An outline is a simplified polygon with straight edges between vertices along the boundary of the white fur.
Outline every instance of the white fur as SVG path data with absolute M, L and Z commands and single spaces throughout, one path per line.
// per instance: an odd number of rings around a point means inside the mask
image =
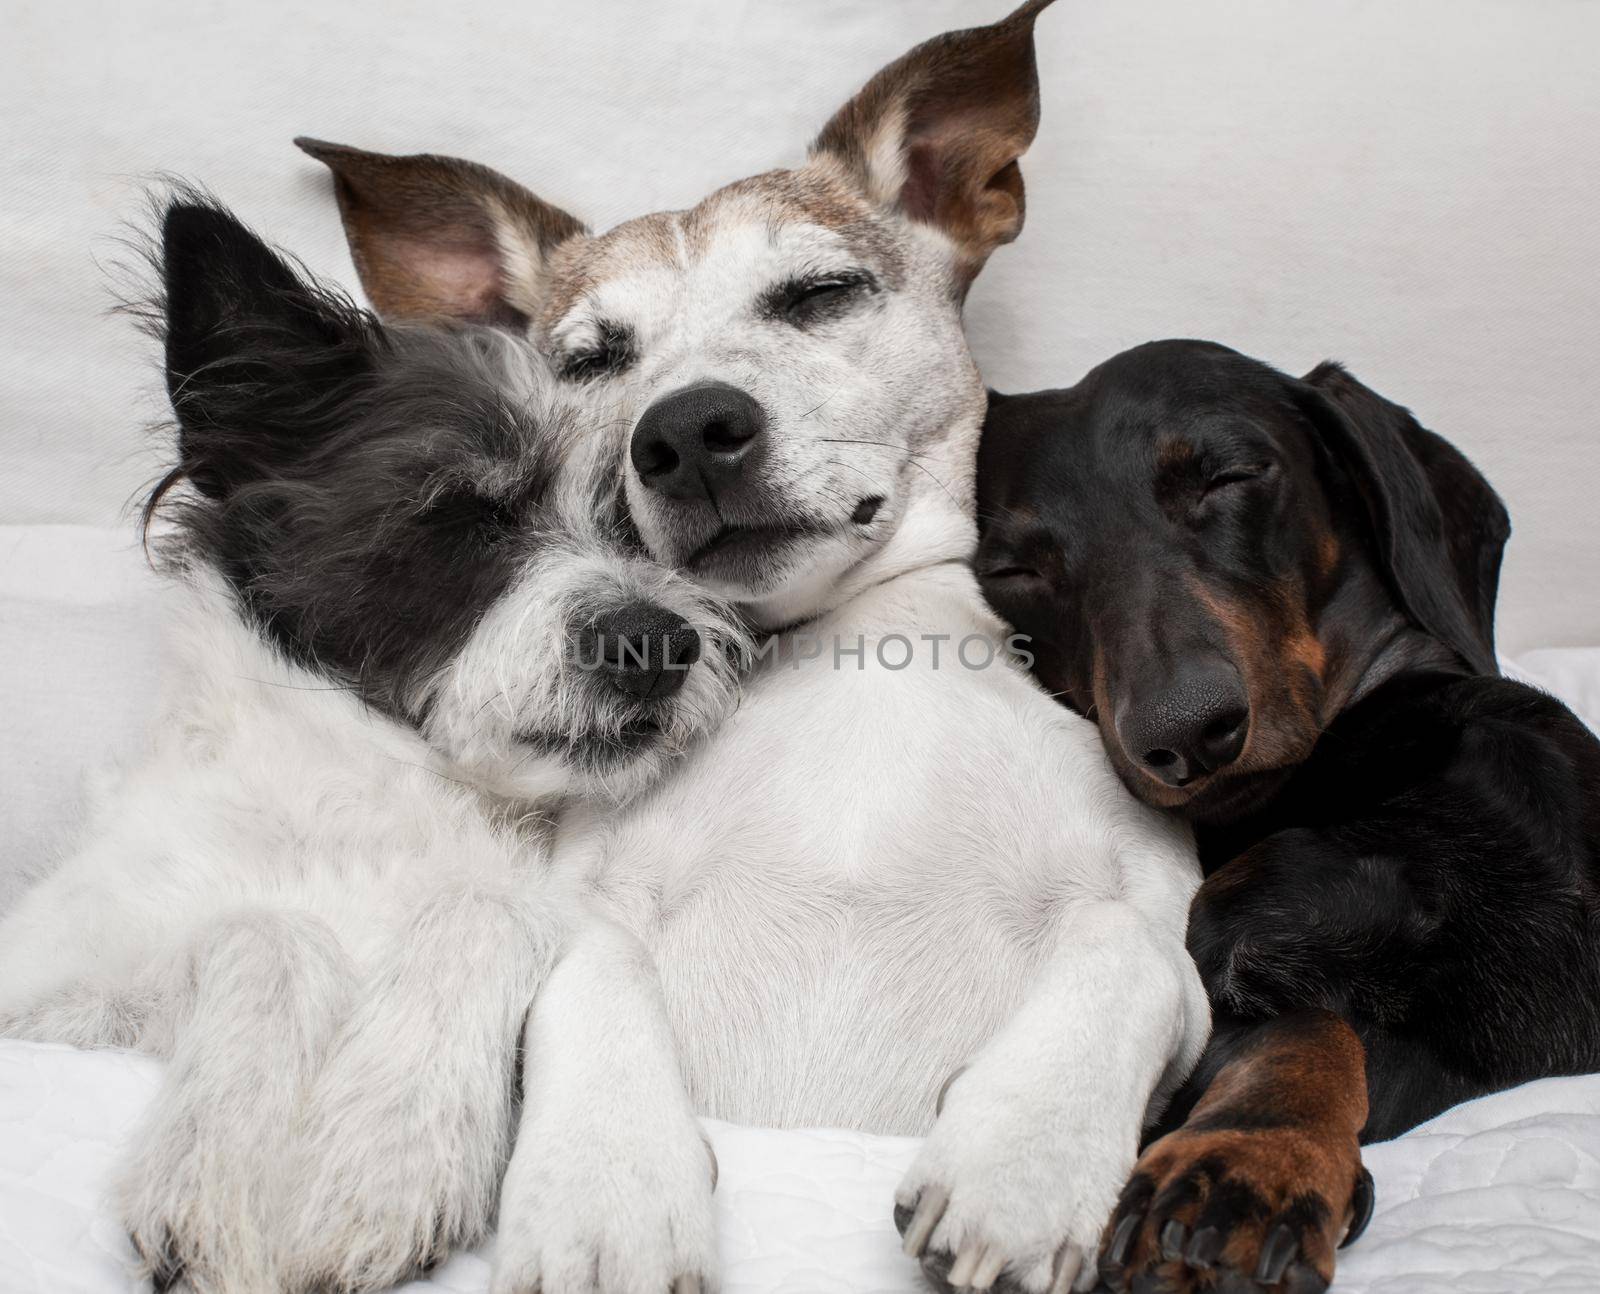
M 982 610 L 971 572 L 954 559 L 870 586 L 807 630 L 865 642 L 865 662 L 796 659 L 810 647 L 797 638 L 748 683 L 741 707 L 679 771 L 620 816 L 582 810 L 565 821 L 556 859 L 647 946 L 659 971 L 688 1090 L 700 1114 L 778 1127 L 824 1125 L 932 1135 L 898 1196 L 907 1205 L 929 1184 L 948 1190 L 952 1201 L 932 1245 L 955 1251 L 976 1240 L 1001 1247 L 1024 1289 L 1045 1289 L 1055 1253 L 1066 1243 L 1089 1256 L 1134 1159 L 1140 1130 L 1199 1055 L 1209 1024 L 1205 995 L 1183 944 L 1187 905 L 1199 878 L 1187 829 L 1136 803 L 1114 777 L 1091 725 L 1063 710 L 1012 664 L 971 671 L 956 661 L 955 645 L 971 633 L 1001 641 L 1005 630 Z M 907 635 L 922 649 L 904 671 L 884 668 L 873 646 L 887 634 Z M 933 1122 L 934 1097 L 945 1077 L 964 1063 L 941 1120 Z M 936 671 L 920 634 L 949 634 Z M 501 1243 L 525 1223 L 507 1203 Z M 959 518 L 935 528 L 958 553 Z
M 515 1127 L 515 1068 L 524 1015 L 570 928 L 575 905 L 549 884 L 540 800 L 501 801 L 494 786 L 540 787 L 547 809 L 588 781 L 563 775 L 560 760 L 501 742 L 499 761 L 475 751 L 476 785 L 449 746 L 381 716 L 327 678 L 286 661 L 243 622 L 232 594 L 196 564 L 171 592 L 176 663 L 165 713 L 146 756 L 108 789 L 82 848 L 26 896 L 0 927 L 0 1034 L 137 1047 L 171 1059 L 170 1073 L 121 1179 L 122 1216 L 151 1273 L 167 1275 L 180 1263 L 192 1289 L 268 1294 L 281 1289 L 377 1289 L 487 1232 Z M 480 728 L 535 719 L 557 728 L 578 713 L 578 701 L 530 670 L 558 670 L 555 658 L 534 649 L 579 597 L 663 597 L 683 613 L 718 622 L 700 593 L 644 562 L 604 559 L 577 543 L 540 549 L 536 567 L 508 592 L 439 683 L 459 693 L 434 707 L 435 718 L 494 701 Z M 713 721 L 730 665 L 714 656 L 684 684 L 666 731 L 669 742 L 687 742 L 696 720 Z M 618 770 L 618 794 L 635 786 L 671 745 Z
M 926 1194 L 948 1198 L 929 1249 L 989 1256 L 1030 1292 L 1048 1288 L 1061 1255 L 1091 1280 L 1099 1233 L 1135 1159 L 1139 1133 L 1198 1057 L 1210 1025 L 1206 999 L 1183 939 L 1199 871 L 1188 829 L 1139 804 L 1114 775 L 1091 724 L 1066 712 L 1001 651 L 989 668 L 965 668 L 957 645 L 974 634 L 999 645 L 1007 633 L 985 607 L 972 572 L 974 465 L 985 396 L 961 334 L 952 245 L 938 229 L 880 215 L 891 249 L 761 206 L 759 185 L 662 219 L 677 233 L 675 252 L 611 257 L 538 343 L 557 351 L 583 348 L 599 319 L 629 328 L 637 355 L 608 391 L 636 410 L 687 384 L 711 378 L 751 393 L 767 418 L 756 484 L 715 508 L 718 521 L 761 524 L 729 507 L 812 521 L 826 532 L 713 587 L 760 626 L 802 625 L 761 662 L 720 733 L 620 815 L 581 807 L 564 819 L 554 863 L 644 944 L 658 970 L 687 1089 L 699 1113 L 749 1123 L 931 1133 L 897 1200 L 909 1208 Z M 865 263 L 883 287 L 816 329 L 763 320 L 759 304 L 772 283 Z M 653 557 L 681 563 L 705 538 L 706 521 L 625 469 L 630 510 Z M 584 1159 L 573 1204 L 603 1249 L 607 1203 L 580 1183 L 611 1180 L 609 1136 L 569 1146 Z M 501 1243 L 523 1253 L 546 1214 L 520 1215 L 508 1196 Z M 896 116 L 868 149 L 879 172 L 892 153 Z M 868 526 L 852 525 L 851 510 L 870 495 L 886 500 Z M 933 1100 L 946 1076 L 965 1064 L 937 1123 Z M 525 1126 L 510 1176 L 542 1138 Z M 501 1265 L 500 1294 L 532 1291 Z M 875 649 L 899 635 L 886 661 Z
M 82 849 L 26 896 L 0 927 L 0 1033 L 148 1050 L 172 1060 L 166 1083 L 121 1180 L 121 1214 L 153 1273 L 182 1263 L 191 1287 L 211 1291 L 384 1287 L 452 1246 L 481 1238 L 492 1219 L 515 1122 L 515 1061 L 523 1018 L 569 927 L 562 914 L 575 910 L 545 876 L 545 819 L 470 783 L 463 768 L 413 730 L 378 714 L 323 676 L 290 664 L 243 622 L 231 595 L 197 568 L 174 591 L 172 694 L 147 756 L 108 790 Z M 568 553 L 591 594 L 611 588 L 600 577 L 643 588 L 648 570 Z M 522 719 L 551 705 L 511 672 L 501 706 Z M 515 587 L 503 610 L 530 634 L 547 630 Z M 537 783 L 565 794 L 552 759 Z M 693 590 L 673 588 L 684 611 L 703 607 Z M 451 684 L 477 676 L 473 647 Z M 512 746 L 504 758 L 524 767 L 531 761 Z M 520 671 L 550 663 L 530 653 Z
M 678 1057 L 653 966 L 639 942 L 604 920 L 585 926 L 542 987 L 528 1020 L 524 1050 L 527 1060 L 517 1154 L 506 1177 L 492 1291 L 496 1294 L 589 1289 L 668 1292 L 688 1277 L 709 1292 L 716 1284 L 716 1240 L 712 1207 L 714 1163 L 680 1076 Z

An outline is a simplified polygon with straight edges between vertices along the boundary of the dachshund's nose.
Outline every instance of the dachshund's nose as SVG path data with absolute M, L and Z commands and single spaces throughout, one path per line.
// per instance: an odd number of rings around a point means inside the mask
M 631 460 L 644 486 L 677 500 L 712 500 L 738 480 L 765 426 L 763 407 L 749 393 L 726 383 L 708 381 L 681 388 L 654 401 L 639 419 L 631 441 Z
M 1237 761 L 1245 745 L 1249 728 L 1249 702 L 1236 672 L 1224 662 L 1182 669 L 1158 694 L 1136 697 L 1117 726 L 1125 750 L 1150 776 L 1178 788 Z
M 618 690 L 639 700 L 651 700 L 670 696 L 682 686 L 688 670 L 701 655 L 701 638 L 693 626 L 675 613 L 645 601 L 632 601 L 603 614 L 582 632 L 578 646 L 580 665 L 596 672 Z

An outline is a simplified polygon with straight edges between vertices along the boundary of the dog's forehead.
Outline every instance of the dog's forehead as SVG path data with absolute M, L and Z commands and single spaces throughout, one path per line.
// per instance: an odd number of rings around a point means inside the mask
M 571 239 L 556 250 L 550 262 L 549 290 L 540 322 L 548 332 L 582 301 L 626 300 L 638 288 L 648 289 L 703 273 L 746 273 L 768 263 L 835 253 L 871 264 L 892 279 L 902 273 L 905 255 L 896 226 L 828 166 L 814 164 L 794 170 L 777 170 L 739 180 L 716 191 L 691 209 L 651 213 L 625 222 L 596 237 Z

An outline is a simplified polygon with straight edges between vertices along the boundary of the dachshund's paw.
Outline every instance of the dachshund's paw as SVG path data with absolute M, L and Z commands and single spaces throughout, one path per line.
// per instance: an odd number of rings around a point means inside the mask
M 591 1119 L 537 1118 L 523 1126 L 517 1152 L 505 1181 L 491 1287 L 492 1294 L 715 1294 L 718 1270 L 713 1195 L 717 1162 L 695 1119 L 686 1115 L 665 1130 L 656 1119 L 641 1117 L 636 1125 L 599 1129 Z
M 940 1115 L 919 1156 L 896 1193 L 895 1219 L 907 1254 L 920 1260 L 924 1273 L 937 1290 L 995 1291 L 1010 1294 L 1059 1294 L 1091 1288 L 1095 1280 L 1099 1237 L 1130 1159 L 1137 1118 L 1122 1112 L 1078 1110 L 1062 1102 L 1059 1085 L 1037 1083 L 996 1067 L 977 1064 L 948 1084 Z M 1120 1136 L 1113 1129 L 1126 1121 L 1129 1125 Z
M 1352 1137 L 1347 1144 L 1295 1125 L 1281 1128 L 1174 1132 L 1152 1145 L 1139 1160 L 1104 1234 L 1100 1267 L 1111 1290 L 1174 1294 L 1207 1291 L 1229 1294 L 1321 1294 L 1333 1279 L 1336 1247 L 1357 1237 L 1370 1219 L 1373 1203 L 1372 1179 L 1360 1163 L 1359 1148 Z

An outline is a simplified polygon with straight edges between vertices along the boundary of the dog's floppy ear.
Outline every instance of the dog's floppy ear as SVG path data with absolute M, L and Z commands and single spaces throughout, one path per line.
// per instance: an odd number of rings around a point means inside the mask
M 1335 363 L 1322 363 L 1302 380 L 1303 408 L 1321 430 L 1325 444 L 1351 477 L 1364 500 L 1379 554 L 1402 608 L 1418 626 L 1454 650 L 1471 669 L 1482 674 L 1499 673 L 1494 650 L 1494 616 L 1500 563 L 1511 525 L 1504 505 L 1485 477 L 1449 442 L 1422 427 L 1407 410 L 1381 397 Z
M 1024 220 L 1024 186 L 1018 162 L 1034 138 L 1039 120 L 1039 86 L 1032 34 L 1036 17 L 1052 0 L 1030 0 L 1005 19 L 990 26 L 948 33 L 923 43 L 883 69 L 825 125 L 811 147 L 812 158 L 832 158 L 871 199 L 944 230 L 959 251 L 962 288 L 972 280 L 996 246 L 1017 238 Z
M 370 300 L 385 319 L 446 317 L 523 329 L 537 311 L 546 259 L 555 246 L 585 231 L 582 223 L 494 170 L 465 160 L 428 154 L 390 156 L 302 137 L 294 143 L 333 171 L 337 200 L 356 268 Z
M 253 482 L 282 472 L 314 452 L 326 431 L 338 425 L 337 411 L 358 394 L 382 339 L 373 320 L 346 299 L 311 284 L 227 211 L 198 196 L 185 194 L 169 203 L 162 216 L 160 260 L 167 388 L 179 426 L 179 464 L 161 490 L 186 476 L 202 494 L 220 499 Z

